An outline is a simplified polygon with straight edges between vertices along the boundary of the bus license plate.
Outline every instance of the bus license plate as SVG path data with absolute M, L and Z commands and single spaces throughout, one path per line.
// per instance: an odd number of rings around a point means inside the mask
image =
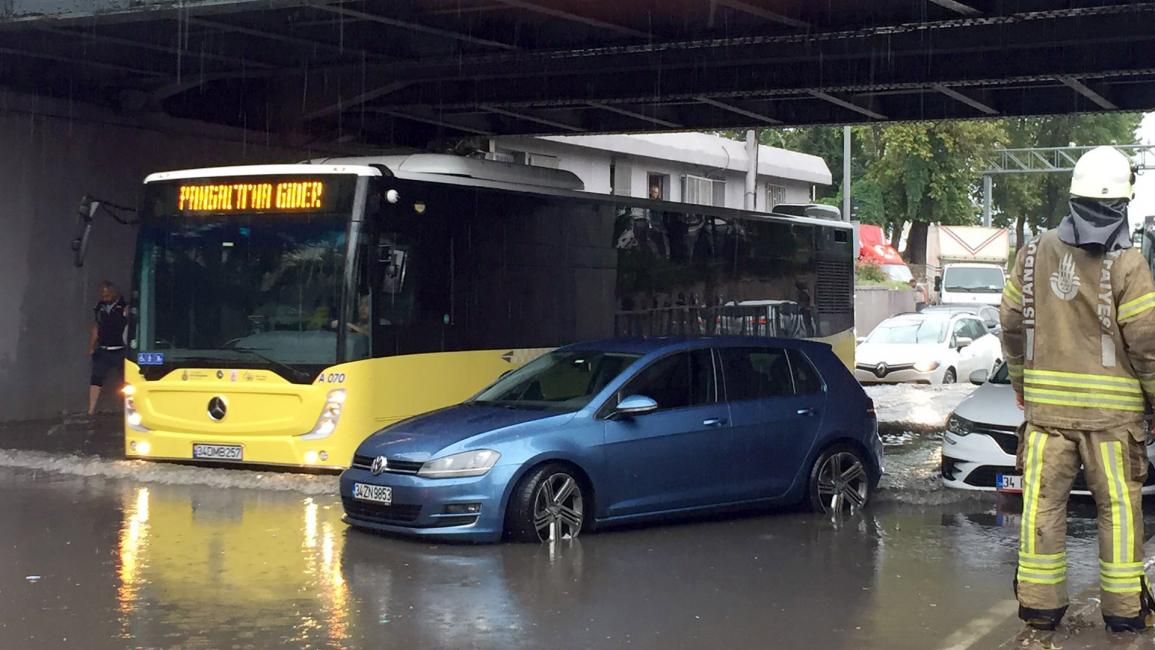
M 243 460 L 243 447 L 239 445 L 194 444 L 193 445 L 193 459 L 228 461 L 239 461 Z
M 391 487 L 382 486 L 359 483 L 354 483 L 353 491 L 353 495 L 355 499 L 380 503 L 387 505 L 391 504 L 392 496 L 392 492 Z
M 1017 493 L 1021 493 L 1023 489 L 1022 484 L 1022 476 L 1018 475 L 1010 475 L 1000 474 L 996 476 L 996 487 L 998 492 Z

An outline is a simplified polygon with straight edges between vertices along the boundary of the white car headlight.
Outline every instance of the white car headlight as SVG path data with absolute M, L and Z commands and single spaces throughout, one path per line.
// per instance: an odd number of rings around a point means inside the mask
M 942 365 L 937 361 L 927 361 L 919 361 L 914 364 L 914 370 L 921 372 L 932 372 Z
M 973 430 L 973 423 L 966 419 L 952 413 L 947 422 L 947 431 L 959 437 L 969 435 Z
M 498 452 L 490 450 L 478 450 L 458 453 L 429 461 L 423 464 L 417 475 L 428 478 L 453 478 L 482 476 L 492 468 L 500 457 Z

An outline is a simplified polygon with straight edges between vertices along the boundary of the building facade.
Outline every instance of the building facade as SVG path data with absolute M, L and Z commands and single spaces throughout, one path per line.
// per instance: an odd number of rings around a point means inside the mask
M 585 191 L 623 196 L 661 198 L 665 200 L 743 209 L 748 156 L 744 143 L 705 133 L 672 133 L 662 134 L 528 137 L 495 138 L 490 147 L 497 160 L 564 169 L 577 175 L 585 184 Z M 812 201 L 816 186 L 832 184 L 831 173 L 823 158 L 760 144 L 759 150 L 754 210 L 767 211 L 779 203 L 804 203 Z

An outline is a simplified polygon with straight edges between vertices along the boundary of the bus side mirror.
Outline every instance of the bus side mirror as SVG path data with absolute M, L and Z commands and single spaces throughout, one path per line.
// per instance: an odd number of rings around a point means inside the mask
M 101 205 L 100 201 L 95 200 L 86 195 L 82 198 L 77 210 L 80 226 L 80 235 L 71 241 L 71 249 L 74 253 L 74 265 L 78 268 L 83 266 L 86 255 L 93 220 Z

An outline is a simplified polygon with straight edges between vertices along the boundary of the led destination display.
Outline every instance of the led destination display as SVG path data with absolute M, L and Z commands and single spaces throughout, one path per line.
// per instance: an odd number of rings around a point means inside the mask
M 272 182 L 246 182 L 203 184 L 182 184 L 177 188 L 176 207 L 179 212 L 194 213 L 262 212 L 320 210 L 325 206 L 327 194 L 324 182 L 313 180 L 295 180 Z

